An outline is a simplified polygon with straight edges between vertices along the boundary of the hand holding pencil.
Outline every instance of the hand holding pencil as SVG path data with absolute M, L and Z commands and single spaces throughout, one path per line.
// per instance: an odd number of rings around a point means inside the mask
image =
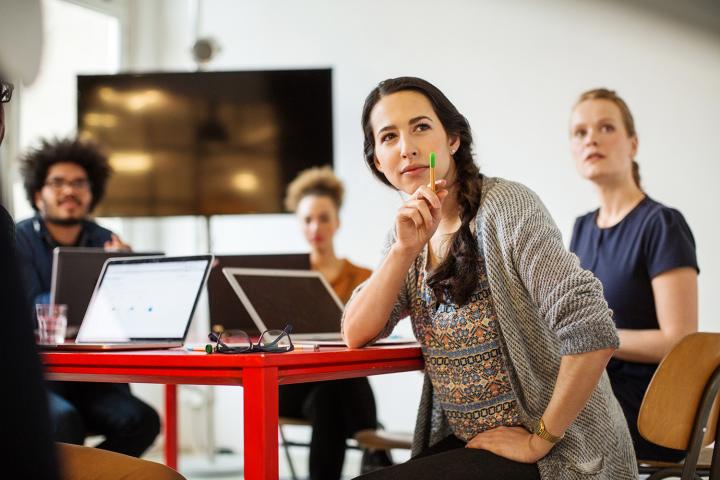
M 396 230 L 398 246 L 414 254 L 419 253 L 435 232 L 440 221 L 440 215 L 442 203 L 448 193 L 445 179 L 437 180 L 435 175 L 436 159 L 435 151 L 429 154 L 429 185 L 423 184 L 415 191 L 409 200 L 402 205 L 396 218 Z

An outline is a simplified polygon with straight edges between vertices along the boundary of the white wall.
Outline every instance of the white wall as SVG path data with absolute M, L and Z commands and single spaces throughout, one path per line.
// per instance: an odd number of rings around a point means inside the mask
M 648 194 L 683 211 L 695 233 L 701 269 L 701 328 L 720 331 L 720 312 L 711 295 L 720 285 L 720 256 L 713 254 L 712 241 L 720 231 L 713 208 L 720 204 L 720 195 L 714 183 L 720 172 L 712 142 L 720 120 L 720 38 L 664 18 L 604 2 L 458 1 L 369 1 L 361 2 L 212 0 L 203 3 L 200 34 L 214 36 L 223 48 L 211 69 L 332 67 L 334 76 L 335 152 L 337 172 L 347 183 L 347 200 L 337 244 L 339 252 L 369 266 L 379 262 L 379 247 L 399 202 L 398 196 L 371 178 L 362 161 L 362 138 L 359 121 L 363 98 L 380 79 L 401 75 L 419 75 L 438 85 L 471 121 L 475 135 L 478 162 L 484 172 L 524 182 L 540 193 L 568 241 L 573 218 L 597 205 L 592 188 L 576 176 L 568 152 L 567 124 L 570 106 L 582 90 L 602 85 L 618 90 L 635 113 L 640 137 L 639 161 Z M 134 66 L 141 69 L 181 70 L 193 68 L 188 51 L 193 38 L 192 2 L 164 1 L 138 10 L 145 27 L 135 32 L 144 38 Z M 213 243 L 217 252 L 291 251 L 304 248 L 291 217 L 284 216 L 228 217 L 213 221 Z M 412 430 L 414 409 L 421 384 L 418 373 L 373 377 L 381 420 L 390 428 Z M 218 390 L 218 443 L 238 448 L 241 443 L 240 392 Z
M 347 183 L 347 201 L 338 240 L 338 252 L 370 267 L 378 263 L 380 245 L 399 202 L 398 196 L 371 178 L 363 163 L 360 113 L 364 97 L 377 82 L 391 76 L 410 75 L 422 76 L 439 86 L 469 119 L 474 129 L 478 162 L 485 173 L 522 181 L 540 194 L 568 241 L 573 219 L 597 205 L 592 188 L 576 176 L 569 155 L 567 128 L 569 110 L 577 94 L 586 89 L 602 85 L 615 89 L 626 99 L 634 113 L 640 136 L 639 162 L 648 194 L 683 211 L 694 231 L 702 273 L 700 277 L 701 329 L 720 330 L 720 310 L 713 297 L 720 287 L 720 256 L 711 249 L 720 231 L 715 210 L 720 203 L 720 166 L 714 143 L 720 121 L 720 36 L 662 17 L 628 7 L 621 2 L 550 0 L 544 2 L 509 0 L 503 2 L 460 0 L 431 1 L 205 0 L 200 32 L 214 36 L 223 48 L 211 69 L 332 67 L 334 71 L 335 156 L 337 172 Z M 128 66 L 140 70 L 193 70 L 189 52 L 194 29 L 192 0 L 135 1 L 131 18 Z M 290 238 L 288 245 L 275 243 L 266 248 L 278 252 L 303 247 L 291 217 L 285 216 L 222 218 L 212 224 L 217 251 L 256 252 L 274 238 Z M 411 430 L 419 387 L 418 373 L 372 378 L 382 421 L 392 428 Z M 178 251 L 206 249 L 202 235 L 184 220 L 180 235 L 170 221 L 157 225 L 123 221 L 118 227 L 135 245 Z M 239 448 L 242 443 L 240 392 L 218 389 L 217 442 Z
M 651 196 L 684 212 L 696 236 L 701 270 L 701 322 L 703 329 L 720 330 L 720 310 L 713 304 L 710 292 L 720 286 L 720 256 L 713 254 L 711 241 L 720 231 L 712 208 L 720 203 L 720 194 L 714 184 L 720 173 L 713 141 L 720 120 L 720 37 L 619 3 L 515 0 L 503 2 L 449 0 L 443 3 L 431 1 L 350 1 L 208 0 L 203 3 L 201 34 L 214 35 L 223 49 L 210 68 L 217 69 L 332 67 L 334 71 L 335 155 L 338 174 L 347 182 L 348 194 L 338 245 L 340 252 L 368 265 L 377 264 L 381 240 L 392 219 L 399 197 L 371 178 L 363 163 L 359 118 L 364 97 L 379 80 L 398 75 L 419 75 L 438 85 L 469 119 L 474 129 L 478 162 L 484 172 L 524 182 L 538 192 L 554 216 L 567 241 L 574 217 L 597 206 L 591 186 L 577 177 L 570 159 L 567 132 L 569 109 L 580 91 L 601 85 L 616 89 L 628 102 L 635 115 L 640 137 L 639 160 L 644 186 Z M 166 16 L 149 23 L 166 35 L 152 68 L 170 70 L 194 68 L 188 52 L 193 28 L 182 1 L 165 2 Z M 277 231 L 266 231 L 267 235 L 294 234 L 290 222 L 279 221 Z M 228 231 L 242 228 L 240 218 Z

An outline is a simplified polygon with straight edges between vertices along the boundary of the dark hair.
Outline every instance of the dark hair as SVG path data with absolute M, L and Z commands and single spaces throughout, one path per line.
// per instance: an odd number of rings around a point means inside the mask
M 383 173 L 378 170 L 375 164 L 375 142 L 370 119 L 371 110 L 383 97 L 402 91 L 412 91 L 420 93 L 428 99 L 448 135 L 458 137 L 461 143 L 453 156 L 455 163 L 458 191 L 457 196 L 462 224 L 457 232 L 453 235 L 446 258 L 429 276 L 427 282 L 438 298 L 446 298 L 449 292 L 454 302 L 459 305 L 465 304 L 479 285 L 478 261 L 479 257 L 477 239 L 470 228 L 480 206 L 481 178 L 479 170 L 473 159 L 472 147 L 473 143 L 471 130 L 467 120 L 438 88 L 423 79 L 412 77 L 400 77 L 383 81 L 371 91 L 365 102 L 362 115 L 362 124 L 364 135 L 364 152 L 365 160 L 375 177 L 387 185 L 392 186 Z
M 107 157 L 95 143 L 75 138 L 60 139 L 56 138 L 51 140 L 43 139 L 39 147 L 32 149 L 21 158 L 20 170 L 27 198 L 33 208 L 37 210 L 35 203 L 35 194 L 42 189 L 45 184 L 50 167 L 58 163 L 74 163 L 84 169 L 87 175 L 92 195 L 90 210 L 92 211 L 103 198 L 107 180 L 112 172 Z
M 604 88 L 596 88 L 582 93 L 574 105 L 573 109 L 586 100 L 594 100 L 598 99 L 605 100 L 612 102 L 619 108 L 624 126 L 629 138 L 637 137 L 637 132 L 635 126 L 634 119 L 630 110 L 626 103 L 615 91 Z M 632 172 L 633 178 L 638 188 L 642 189 L 638 162 L 634 158 L 632 161 Z

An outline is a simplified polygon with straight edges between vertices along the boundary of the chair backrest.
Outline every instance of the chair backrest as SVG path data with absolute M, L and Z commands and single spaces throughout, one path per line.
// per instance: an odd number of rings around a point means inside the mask
M 707 383 L 715 370 L 720 366 L 720 333 L 708 333 L 704 332 L 689 335 L 679 342 L 663 360 L 656 371 L 645 394 L 638 417 L 638 430 L 645 439 L 662 446 L 680 450 L 688 450 L 697 412 Z M 707 423 L 707 429 L 703 441 L 704 446 L 714 441 L 718 412 L 717 395 Z

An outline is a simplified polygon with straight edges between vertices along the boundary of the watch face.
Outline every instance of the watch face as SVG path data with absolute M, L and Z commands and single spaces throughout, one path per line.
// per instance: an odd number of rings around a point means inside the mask
M 537 435 L 547 441 L 554 444 L 560 441 L 563 437 L 557 437 L 547 431 L 544 422 L 541 418 L 536 424 L 533 433 Z
M 543 427 L 544 427 L 542 420 L 539 420 L 539 421 L 535 423 L 533 431 L 534 434 L 541 435 L 544 429 Z

